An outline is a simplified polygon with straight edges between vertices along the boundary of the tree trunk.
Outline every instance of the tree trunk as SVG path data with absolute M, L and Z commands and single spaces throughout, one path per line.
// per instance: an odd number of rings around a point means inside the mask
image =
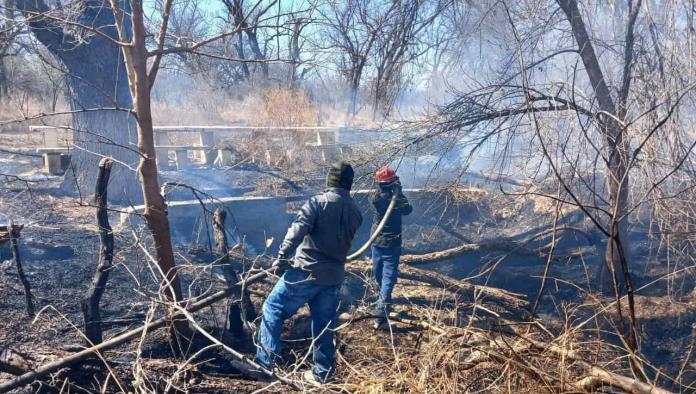
M 138 116 L 138 145 L 141 155 L 140 163 L 138 170 L 145 208 L 144 217 L 152 234 L 158 266 L 163 276 L 162 284 L 165 295 L 170 301 L 179 302 L 183 299 L 172 246 L 170 228 L 164 199 L 160 192 L 154 145 L 154 137 L 151 114 L 150 101 L 150 91 L 145 78 L 145 84 L 139 84 L 135 87 L 134 108 Z M 184 350 L 190 337 L 190 330 L 186 321 L 175 321 L 172 327 L 172 340 L 179 345 L 179 350 Z M 140 73 L 146 71 L 146 57 L 142 56 L 135 65 L 137 75 L 148 75 Z
M 248 27 L 245 31 L 247 37 L 250 48 L 254 54 L 256 60 L 264 60 L 266 55 L 262 52 L 258 43 L 257 33 Z M 264 81 L 267 81 L 269 77 L 269 70 L 268 63 L 263 62 L 261 65 L 262 74 Z
M 74 147 L 70 171 L 66 175 L 64 187 L 77 189 L 82 196 L 87 187 L 95 184 L 100 160 L 105 157 L 112 158 L 114 163 L 110 185 L 113 201 L 124 202 L 140 202 L 135 174 L 138 158 L 135 142 L 137 138 L 135 121 L 129 112 L 121 110 L 103 110 L 99 111 L 77 112 L 73 117 Z M 116 45 L 104 41 L 101 48 L 91 43 L 80 51 L 84 56 L 68 59 L 65 55 L 63 60 L 73 77 L 67 78 L 69 102 L 73 111 L 97 108 L 117 108 L 130 110 L 132 104 L 124 65 Z
M 6 60 L 8 57 L 8 52 L 14 43 L 14 36 L 12 31 L 14 15 L 14 9 L 13 0 L 3 0 L 3 12 L 4 22 L 0 24 L 0 98 L 7 96 L 9 89 L 8 85 Z
M 629 179 L 627 174 L 626 161 L 628 157 L 628 145 L 625 139 L 622 125 L 613 116 L 602 116 L 600 123 L 608 148 L 607 154 L 609 163 L 608 169 L 607 185 L 610 205 L 613 212 L 611 223 L 617 222 L 616 236 L 610 235 L 607 241 L 607 247 L 605 255 L 606 264 L 598 271 L 599 286 L 604 292 L 611 291 L 617 282 L 621 284 L 623 277 L 616 275 L 621 269 L 619 255 L 622 254 L 628 258 L 628 246 L 627 231 L 628 221 L 625 215 L 627 211 Z M 611 95 L 575 0 L 557 0 L 571 25 L 572 31 L 580 50 L 580 55 L 593 88 L 600 108 L 607 113 L 616 116 L 620 115 Z M 622 244 L 623 250 L 620 254 L 617 249 L 617 236 Z
M 18 9 L 31 19 L 29 26 L 35 37 L 54 55 L 62 61 L 67 73 L 68 97 L 71 109 L 77 112 L 73 115 L 74 141 L 75 148 L 73 152 L 71 169 L 67 172 L 63 189 L 82 191 L 91 189 L 96 181 L 98 164 L 102 157 L 112 158 L 115 163 L 111 185 L 113 202 L 135 202 L 139 200 L 134 168 L 138 163 L 137 151 L 134 146 L 135 136 L 135 123 L 129 112 L 132 103 L 123 59 L 118 45 L 108 38 L 94 34 L 87 37 L 74 37 L 55 22 L 47 18 L 36 17 L 36 13 L 49 12 L 48 6 L 41 1 L 15 0 Z M 97 28 L 104 34 L 118 41 L 112 10 L 101 1 L 86 0 L 81 11 L 80 23 Z
M 148 75 L 146 35 L 142 1 L 133 1 L 132 17 L 133 37 L 131 47 L 123 47 L 123 51 L 126 56 L 126 68 L 134 110 L 137 115 L 137 131 L 140 159 L 138 170 L 145 208 L 143 215 L 152 234 L 158 268 L 163 276 L 162 287 L 165 297 L 174 302 L 180 302 L 183 298 L 172 246 L 170 228 L 164 199 L 160 192 L 151 109 L 151 88 L 155 74 Z M 186 321 L 173 320 L 171 335 L 175 351 L 185 352 L 190 343 L 191 331 Z M 127 33 L 121 29 L 122 40 Z
M 294 26 L 291 38 L 289 44 L 290 62 L 288 72 L 287 81 L 289 89 L 295 89 L 297 80 L 297 69 L 299 64 L 300 56 L 299 40 L 302 27 L 302 19 L 299 18 L 293 21 Z
M 249 79 L 250 75 L 250 73 L 248 65 L 244 60 L 246 59 L 244 50 L 243 35 L 239 33 L 238 38 L 238 43 L 236 46 L 237 53 L 240 60 L 242 60 L 241 65 L 245 79 Z
M 357 106 L 359 86 L 360 81 L 361 77 L 361 72 L 355 71 L 351 79 L 350 84 L 349 102 L 348 115 L 352 117 L 357 114 Z
M 372 112 L 372 120 L 376 122 L 381 92 L 381 70 L 378 69 L 376 78 L 375 83 L 374 95 L 373 99 Z
M 6 97 L 8 93 L 8 83 L 6 69 L 5 60 L 6 56 L 2 54 L 0 54 L 0 98 Z
M 604 293 L 613 288 L 616 299 L 617 313 L 621 324 L 625 324 L 620 299 L 623 287 L 625 287 L 628 301 L 628 327 L 620 327 L 625 334 L 629 352 L 629 361 L 633 373 L 640 379 L 646 379 L 640 359 L 633 354 L 638 348 L 637 332 L 633 285 L 629 266 L 630 262 L 628 232 L 628 194 L 629 182 L 628 165 L 630 146 L 625 136 L 627 129 L 618 119 L 624 119 L 626 114 L 626 101 L 629 93 L 633 55 L 633 30 L 640 5 L 640 0 L 634 6 L 629 17 L 624 56 L 623 82 L 619 93 L 618 107 L 614 102 L 579 10 L 577 0 L 557 0 L 571 26 L 573 34 L 580 50 L 580 56 L 593 88 L 599 106 L 605 113 L 599 119 L 606 145 L 608 158 L 607 178 L 608 198 L 610 205 L 609 236 L 607 242 L 604 267 L 600 268 L 599 277 L 599 286 Z
M 82 308 L 85 324 L 85 335 L 87 338 L 88 346 L 102 342 L 102 335 L 100 309 L 100 303 L 101 297 L 104 292 L 112 265 L 114 249 L 114 238 L 112 230 L 108 220 L 107 199 L 107 188 L 112 167 L 112 163 L 109 159 L 103 158 L 100 163 L 94 197 L 97 208 L 97 223 L 99 227 L 100 247 L 100 251 L 99 262 L 91 286 L 82 302 Z

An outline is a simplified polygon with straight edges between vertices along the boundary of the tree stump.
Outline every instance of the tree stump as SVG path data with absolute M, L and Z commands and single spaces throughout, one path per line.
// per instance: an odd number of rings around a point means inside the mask
M 254 320 L 256 315 L 253 304 L 250 299 L 247 291 L 237 284 L 240 282 L 239 275 L 230 264 L 228 242 L 225 227 L 226 211 L 221 208 L 217 208 L 214 213 L 213 218 L 213 227 L 216 247 L 215 252 L 218 263 L 222 267 L 225 279 L 228 285 L 232 287 L 232 296 L 240 300 L 242 302 L 233 302 L 230 307 L 229 312 L 229 331 L 237 335 L 244 334 L 245 322 Z

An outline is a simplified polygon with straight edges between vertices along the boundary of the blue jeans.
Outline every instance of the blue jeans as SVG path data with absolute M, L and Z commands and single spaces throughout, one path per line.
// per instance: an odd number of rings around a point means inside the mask
M 333 329 L 335 324 L 340 292 L 340 285 L 332 286 L 325 286 L 319 285 L 308 279 L 309 272 L 293 268 L 287 271 L 276 284 L 263 305 L 262 311 L 263 315 L 258 334 L 257 352 L 255 361 L 263 367 L 270 369 L 282 361 L 282 345 L 280 339 L 284 321 L 293 315 L 299 308 L 308 302 L 312 320 L 312 335 L 314 340 L 313 353 L 314 366 L 313 371 L 316 378 L 322 381 L 328 380 L 335 370 L 335 348 L 333 340 Z
M 401 246 L 388 247 L 372 246 L 372 254 L 373 274 L 378 286 L 380 294 L 379 295 L 375 312 L 379 316 L 387 316 L 390 311 L 392 302 L 392 292 L 397 281 L 398 275 L 399 260 L 401 253 Z

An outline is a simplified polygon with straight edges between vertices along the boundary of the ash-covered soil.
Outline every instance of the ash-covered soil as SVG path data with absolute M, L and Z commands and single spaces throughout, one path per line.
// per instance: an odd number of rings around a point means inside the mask
M 92 206 L 60 191 L 60 178 L 40 174 L 41 158 L 0 152 L 0 173 L 18 175 L 21 179 L 0 177 L 0 218 L 25 224 L 20 240 L 24 269 L 31 285 L 38 316 L 30 319 L 24 309 L 24 293 L 6 244 L 0 247 L 0 313 L 0 345 L 25 353 L 37 366 L 68 355 L 83 346 L 81 301 L 91 281 L 98 259 L 98 234 Z M 455 225 L 411 224 L 404 229 L 404 253 L 421 254 L 469 243 L 499 242 L 452 259 L 420 266 L 462 279 L 526 294 L 531 301 L 536 297 L 547 260 L 543 254 L 548 238 L 514 247 L 547 228 L 554 211 L 540 199 L 503 197 L 481 192 L 471 202 L 474 209 Z M 338 332 L 337 390 L 368 392 L 396 392 L 486 390 L 505 372 L 499 364 L 489 362 L 466 368 L 468 352 L 428 330 L 396 322 L 391 332 L 372 330 L 373 319 L 361 319 L 342 325 Z M 102 355 L 108 360 L 113 376 L 98 362 L 63 370 L 23 391 L 58 391 L 63 386 L 71 392 L 114 392 L 133 390 L 207 392 L 254 392 L 268 385 L 242 378 L 224 350 L 214 347 L 203 351 L 187 364 L 186 359 L 211 343 L 198 337 L 185 357 L 173 354 L 165 330 L 160 330 L 139 341 L 132 341 Z M 665 263 L 637 242 L 636 277 L 639 286 L 647 285 L 636 297 L 641 350 L 658 369 L 691 382 L 696 369 L 693 353 L 685 351 L 694 345 L 695 308 L 687 280 L 656 280 L 667 273 Z M 117 226 L 119 211 L 109 216 L 116 233 L 114 265 L 101 304 L 106 339 L 140 325 L 152 311 L 154 317 L 164 316 L 156 273 L 139 245 L 150 246 L 146 229 Z M 558 245 L 558 259 L 552 261 L 546 295 L 542 300 L 539 317 L 554 335 L 563 331 L 565 325 L 591 319 L 598 303 L 607 304 L 613 300 L 583 291 L 593 281 L 602 246 L 577 212 L 565 211 L 566 225 L 582 226 L 589 234 L 566 234 Z M 291 195 L 320 190 L 321 177 L 305 183 L 291 177 L 248 168 L 222 170 L 215 176 L 165 173 L 163 178 L 209 186 L 211 194 L 234 190 L 239 195 Z M 441 288 L 403 280 L 396 287 L 397 311 L 408 317 L 445 325 L 466 325 L 472 309 Z M 224 285 L 208 264 L 212 258 L 204 246 L 176 245 L 186 295 L 194 297 L 208 294 Z M 299 362 L 298 374 L 307 367 L 308 329 L 307 308 L 288 322 L 286 359 Z M 233 337 L 225 331 L 226 305 L 221 303 L 196 314 L 197 321 L 226 343 L 252 357 L 253 349 L 249 341 Z M 357 316 L 368 309 L 375 296 L 369 280 L 351 275 L 344 290 L 346 302 L 342 312 Z M 259 311 L 271 280 L 251 286 L 252 300 Z M 522 375 L 514 383 L 515 392 L 537 392 L 539 386 Z M 272 384 L 267 390 L 283 392 L 289 389 Z M 492 324 L 485 318 L 478 325 Z M 618 341 L 608 333 L 606 340 Z

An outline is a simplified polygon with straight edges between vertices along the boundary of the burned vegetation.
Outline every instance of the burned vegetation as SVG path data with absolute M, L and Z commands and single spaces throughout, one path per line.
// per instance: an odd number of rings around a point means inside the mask
M 608 2 L 569 0 L 483 1 L 417 0 L 387 2 L 367 0 L 319 1 L 240 0 L 92 1 L 5 0 L 0 6 L 0 326 L 0 392 L 123 393 L 331 392 L 380 393 L 519 393 L 696 393 L 696 184 L 694 115 L 694 1 L 625 0 Z

